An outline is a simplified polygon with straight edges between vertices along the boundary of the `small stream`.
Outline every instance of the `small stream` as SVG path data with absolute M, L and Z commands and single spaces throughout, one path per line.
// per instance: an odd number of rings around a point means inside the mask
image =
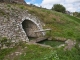
M 51 47 L 55 47 L 65 43 L 66 42 L 61 41 L 51 40 L 45 40 L 37 43 L 40 43 L 38 44 L 50 45 Z

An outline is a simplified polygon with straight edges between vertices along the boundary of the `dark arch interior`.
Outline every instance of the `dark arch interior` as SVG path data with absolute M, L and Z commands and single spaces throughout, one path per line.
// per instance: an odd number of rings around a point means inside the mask
M 41 33 L 37 33 L 33 32 L 39 30 L 36 24 L 29 20 L 25 20 L 22 22 L 22 26 L 25 32 L 28 37 L 37 37 L 41 36 Z

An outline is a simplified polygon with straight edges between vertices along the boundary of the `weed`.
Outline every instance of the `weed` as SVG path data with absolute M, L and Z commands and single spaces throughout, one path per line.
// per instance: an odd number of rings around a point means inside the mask
M 6 38 L 7 37 L 1 37 L 0 40 L 0 44 L 1 44 L 0 48 L 4 47 L 2 46 L 5 45 L 6 47 L 10 47 L 11 43 L 11 40 Z
M 56 18 L 51 18 L 55 21 L 56 21 Z
M 3 15 L 1 16 L 6 15 L 4 11 L 5 10 L 1 10 L 0 8 L 0 15 Z
M 21 5 L 19 6 L 21 9 L 25 9 L 25 6 Z
M 8 5 L 6 6 L 10 8 L 12 6 L 10 4 L 6 4 Z
M 7 48 L 5 49 L 1 49 L 0 52 L 0 60 L 4 60 L 5 56 L 11 52 L 15 50 L 15 48 Z

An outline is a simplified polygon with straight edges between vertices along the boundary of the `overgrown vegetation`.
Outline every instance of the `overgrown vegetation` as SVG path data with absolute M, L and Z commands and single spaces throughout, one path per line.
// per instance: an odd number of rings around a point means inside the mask
M 20 8 L 21 10 L 28 10 L 29 13 L 31 13 L 32 15 L 35 15 L 38 16 L 40 20 L 46 24 L 46 26 L 44 26 L 44 30 L 45 28 L 50 28 L 51 29 L 51 33 L 50 32 L 48 32 L 48 35 L 52 37 L 56 37 L 57 36 L 57 37 L 64 37 L 69 39 L 76 39 L 77 41 L 80 41 L 80 19 L 77 18 L 72 16 L 70 16 L 59 12 L 53 11 L 53 10 L 42 9 L 44 8 L 34 7 L 34 6 L 26 5 L 25 7 L 24 5 L 20 5 L 20 4 L 14 4 L 12 5 L 12 4 L 7 5 L 8 8 L 12 8 L 12 10 L 14 10 L 14 8 L 11 7 L 11 6 L 16 7 L 18 8 L 18 11 Z M 13 56 L 13 58 L 14 60 L 80 60 L 80 47 L 77 45 L 80 44 L 80 43 L 77 43 L 76 46 L 71 50 L 70 51 L 64 51 L 64 49 L 63 48 L 56 49 L 56 48 L 43 47 L 38 45 L 34 45 L 34 44 L 26 44 L 26 43 L 23 43 L 21 42 L 19 44 L 12 48 L 5 48 L 5 49 L 2 49 L 0 50 L 0 60 L 2 60 L 8 58 L 8 60 L 11 60 L 11 58 L 10 57 L 7 57 L 9 55 L 10 56 L 11 55 L 11 53 L 15 53 L 15 52 L 18 52 L 16 50 L 20 47 L 21 47 L 21 49 L 23 49 L 24 52 L 23 51 L 22 54 L 15 57 Z M 8 39 L 5 37 L 1 39 L 0 40 L 1 43 L 0 44 L 4 45 L 3 44 L 9 44 L 7 42 Z M 5 12 L 3 10 L 0 10 L 0 13 L 1 15 L 5 15 Z M 17 9 L 15 9 L 17 11 Z M 19 51 L 20 51 L 20 50 Z
M 54 6 L 53 4 L 52 10 L 56 10 L 54 11 L 65 13 L 66 9 L 63 5 L 59 4 L 55 4 Z
M 80 49 L 77 43 L 75 47 L 74 47 L 70 50 L 68 50 L 64 51 L 64 47 L 60 48 L 55 49 L 57 48 L 52 48 L 38 45 L 32 44 L 26 44 L 22 42 L 20 42 L 19 45 L 18 44 L 16 48 L 6 49 L 2 49 L 0 52 L 0 58 L 1 60 L 5 60 L 6 59 L 11 60 L 11 57 L 8 56 L 11 56 L 12 52 L 14 55 L 15 52 L 19 52 L 18 51 L 15 50 L 19 50 L 20 53 L 21 52 L 22 54 L 19 55 L 13 56 L 13 60 L 79 60 L 80 58 Z M 23 54 L 21 51 L 22 48 L 23 49 Z M 19 49 L 20 47 L 21 47 L 21 49 Z

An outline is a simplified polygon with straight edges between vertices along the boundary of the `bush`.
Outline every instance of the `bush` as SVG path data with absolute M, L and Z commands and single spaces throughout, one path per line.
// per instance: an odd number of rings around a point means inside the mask
M 54 6 L 53 4 L 52 10 L 56 10 L 54 11 L 65 13 L 65 9 L 66 10 L 64 6 L 60 4 L 55 4 Z

